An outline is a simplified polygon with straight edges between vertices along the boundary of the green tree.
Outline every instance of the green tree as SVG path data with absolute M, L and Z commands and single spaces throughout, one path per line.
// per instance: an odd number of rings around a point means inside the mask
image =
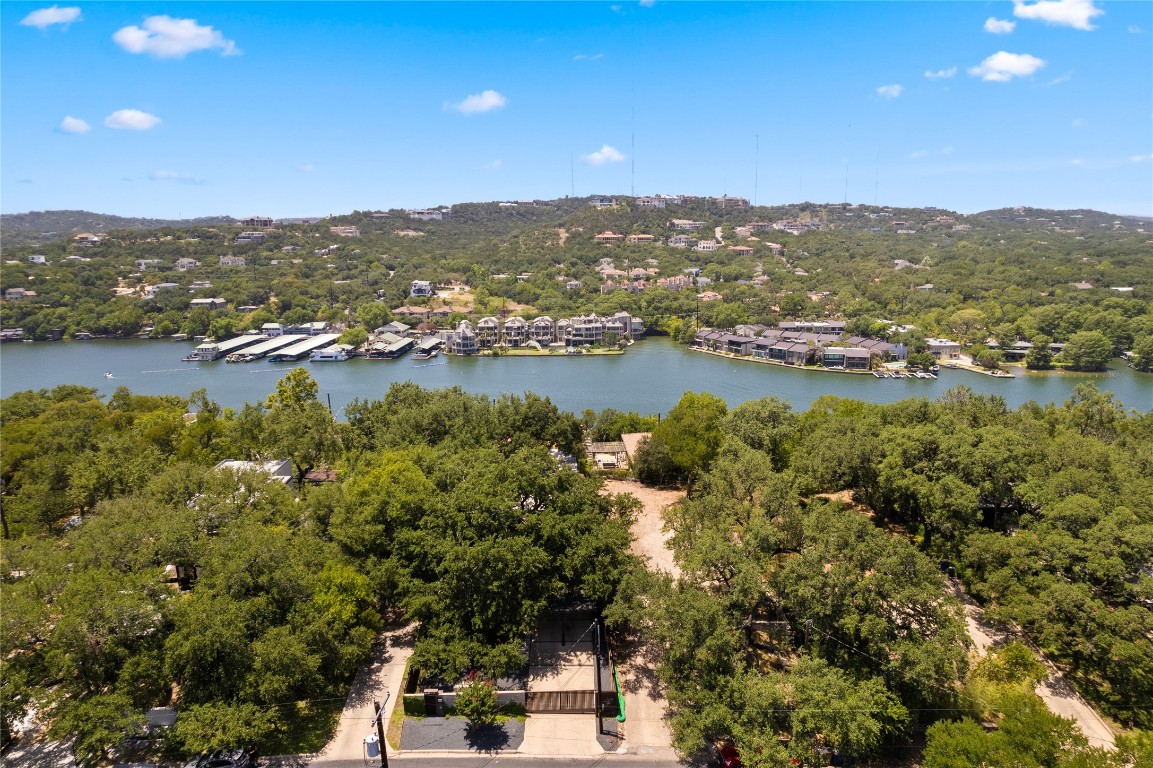
M 728 411 L 725 402 L 717 396 L 706 393 L 686 392 L 670 412 L 653 431 L 653 442 L 659 442 L 667 446 L 669 458 L 681 477 L 688 479 L 691 487 L 692 479 L 707 471 L 723 440 L 722 421 Z
M 1042 334 L 1033 338 L 1032 342 L 1032 346 L 1026 354 L 1025 359 L 1026 367 L 1030 369 L 1039 370 L 1045 370 L 1053 367 L 1053 354 L 1051 350 L 1052 339 Z
M 49 731 L 55 738 L 72 740 L 72 749 L 80 765 L 93 766 L 108 760 L 110 749 L 118 745 L 128 735 L 140 732 L 146 721 L 144 713 L 136 707 L 128 696 L 117 692 L 108 692 L 68 701 L 60 710 Z
M 391 319 L 391 314 L 386 304 L 379 302 L 368 302 L 357 307 L 355 311 L 355 315 L 358 322 L 364 326 L 367 330 L 372 331 L 387 324 Z
M 369 335 L 368 331 L 363 327 L 355 326 L 344 331 L 338 339 L 338 343 L 345 344 L 358 348 L 367 342 Z
M 938 363 L 931 353 L 927 352 L 913 352 L 908 355 L 906 363 L 909 368 L 927 370 Z
M 318 399 L 318 385 L 304 367 L 298 367 L 291 371 L 277 383 L 276 391 L 269 396 L 264 420 L 265 440 L 270 449 L 280 456 L 288 456 L 292 461 L 298 483 L 302 483 L 305 475 L 323 461 L 335 455 L 339 445 L 339 437 L 332 414 Z
M 1113 355 L 1113 346 L 1106 335 L 1097 331 L 1083 331 L 1074 334 L 1070 337 L 1060 355 L 1060 359 L 1068 364 L 1071 369 L 1079 371 L 1096 371 L 1105 370 L 1109 361 Z
M 1134 368 L 1139 371 L 1148 372 L 1153 370 L 1153 335 L 1146 335 L 1135 340 L 1132 350 L 1131 360 Z
M 221 702 L 217 703 L 195 705 L 182 709 L 175 725 L 173 736 L 184 752 L 190 754 L 203 754 L 240 745 L 254 745 L 260 743 L 274 733 L 281 725 L 277 708 L 248 703 L 233 704 Z
M 498 702 L 494 682 L 477 671 L 473 670 L 466 675 L 462 685 L 457 689 L 454 707 L 454 712 L 467 720 L 470 728 L 481 729 L 495 722 L 498 710 Z

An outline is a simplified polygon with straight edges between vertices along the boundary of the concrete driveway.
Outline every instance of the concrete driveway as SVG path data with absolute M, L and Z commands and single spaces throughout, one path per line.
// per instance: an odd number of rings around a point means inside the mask
M 401 704 L 404 670 L 413 648 L 415 624 L 383 633 L 375 648 L 373 662 L 358 672 L 351 687 L 334 736 L 318 756 L 319 761 L 361 760 L 364 754 L 364 740 L 371 733 L 376 733 L 372 723 L 374 715 L 372 700 L 374 695 L 383 706 L 387 694 L 392 693 L 385 708 L 385 731 L 393 709 Z M 390 755 L 395 751 L 389 748 Z

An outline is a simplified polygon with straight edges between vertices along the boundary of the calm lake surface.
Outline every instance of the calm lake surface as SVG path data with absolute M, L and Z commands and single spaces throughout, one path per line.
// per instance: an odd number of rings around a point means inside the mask
M 338 416 L 352 399 L 380 399 L 393 382 L 411 381 L 428 388 L 459 386 L 469 392 L 491 395 L 531 392 L 548 397 L 561 408 L 578 414 L 586 408 L 632 410 L 645 414 L 667 413 L 685 391 L 709 391 L 733 405 L 774 394 L 803 411 L 820 395 L 834 395 L 882 404 L 912 397 L 938 398 L 955 385 L 963 385 L 981 394 L 1000 394 L 1012 408 L 1029 401 L 1064 403 L 1079 383 L 1093 382 L 1099 389 L 1112 392 L 1123 405 L 1144 412 L 1153 410 L 1153 375 L 1134 372 L 1115 360 L 1110 371 L 1098 374 L 1018 373 L 1015 379 L 996 379 L 967 371 L 942 369 L 937 380 L 902 380 L 794 370 L 776 366 L 731 360 L 691 351 L 666 338 L 652 337 L 637 342 L 622 356 L 565 356 L 513 358 L 439 357 L 431 361 L 354 359 L 343 363 L 271 363 L 227 364 L 223 361 L 180 363 L 194 345 L 161 340 L 97 340 L 81 342 L 8 343 L 0 347 L 0 395 L 67 384 L 94 387 L 105 397 L 122 385 L 136 393 L 186 395 L 201 387 L 218 403 L 235 408 L 264 399 L 275 387 L 276 381 L 295 366 L 305 366 L 318 383 L 322 399 L 329 398 Z

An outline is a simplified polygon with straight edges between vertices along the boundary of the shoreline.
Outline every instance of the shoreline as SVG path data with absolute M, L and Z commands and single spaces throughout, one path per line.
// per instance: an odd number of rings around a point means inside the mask
M 801 366 L 793 365 L 779 361 L 771 360 L 749 356 L 744 356 L 704 349 L 689 345 L 687 349 L 720 358 L 744 362 L 749 362 L 774 366 L 789 370 L 818 373 L 825 373 L 858 376 L 866 376 L 874 378 L 872 369 L 865 371 L 839 369 L 820 366 Z

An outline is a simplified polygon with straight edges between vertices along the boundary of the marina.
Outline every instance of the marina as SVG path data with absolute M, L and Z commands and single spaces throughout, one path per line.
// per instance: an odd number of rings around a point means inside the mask
M 262 358 L 277 350 L 287 347 L 308 338 L 307 336 L 291 334 L 279 336 L 267 339 L 251 347 L 247 347 L 240 351 L 227 355 L 225 359 L 227 363 L 250 362 Z
M 202 361 L 211 361 L 224 357 L 241 349 L 263 341 L 266 337 L 255 334 L 248 334 L 219 342 L 206 342 L 197 346 L 190 355 L 182 358 L 185 362 Z
M 1153 410 L 1153 375 L 1139 373 L 1115 359 L 1106 373 L 1029 372 L 1014 368 L 1015 378 L 986 376 L 943 364 L 935 379 L 897 378 L 880 381 L 870 375 L 839 375 L 780 365 L 751 364 L 743 360 L 696 352 L 665 337 L 649 336 L 620 355 L 461 357 L 441 353 L 429 360 L 371 361 L 354 357 L 338 365 L 263 362 L 254 376 L 237 375 L 236 367 L 217 363 L 174 366 L 174 344 L 157 340 L 105 340 L 3 345 L 0 349 L 0 392 L 6 397 L 18 391 L 72 384 L 90 387 L 107 397 L 122 385 L 139 394 L 173 394 L 185 396 L 202 387 L 220 405 L 234 408 L 264 400 L 280 378 L 295 366 L 305 365 L 338 414 L 354 399 L 380 399 L 392 383 L 411 381 L 427 388 L 459 387 L 469 392 L 494 396 L 504 393 L 534 392 L 573 412 L 611 408 L 642 413 L 666 413 L 686 391 L 715 393 L 733 406 L 747 400 L 776 396 L 802 411 L 819 397 L 830 395 L 884 404 L 911 397 L 939 398 L 954 387 L 965 386 L 977 394 L 1001 396 L 1011 409 L 1033 400 L 1042 404 L 1070 400 L 1077 385 L 1088 383 L 1113 394 L 1121 405 L 1144 412 Z M 114 372 L 114 379 L 104 378 L 106 370 Z
M 270 362 L 288 362 L 300 360 L 315 350 L 332 344 L 341 335 L 336 333 L 325 333 L 307 338 L 280 350 L 269 356 Z

